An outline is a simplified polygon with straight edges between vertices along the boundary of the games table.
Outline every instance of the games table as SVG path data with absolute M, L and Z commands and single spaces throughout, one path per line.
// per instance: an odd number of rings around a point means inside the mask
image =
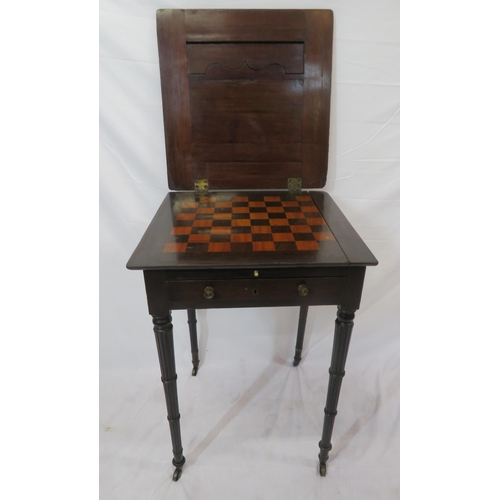
M 326 10 L 158 10 L 157 21 L 169 186 L 172 191 L 168 193 L 127 265 L 128 269 L 143 270 L 149 311 L 152 316 L 173 447 L 174 480 L 179 480 L 185 460 L 181 439 L 171 310 L 187 309 L 194 377 L 199 367 L 195 309 L 294 306 L 301 307 L 293 366 L 300 363 L 308 308 L 312 305 L 338 305 L 322 436 L 319 445 L 319 472 L 324 477 L 355 312 L 359 308 L 366 268 L 378 262 L 329 195 L 312 189 L 325 186 L 328 161 L 333 14 Z

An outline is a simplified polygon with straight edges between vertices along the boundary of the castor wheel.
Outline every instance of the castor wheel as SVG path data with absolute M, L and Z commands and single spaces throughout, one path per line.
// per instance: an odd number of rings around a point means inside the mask
M 198 371 L 198 367 L 196 366 L 194 366 L 192 370 L 192 376 L 196 376 Z
M 298 366 L 301 360 L 301 358 L 294 358 L 293 365 L 294 367 Z
M 325 477 L 326 475 L 326 464 L 322 463 L 320 463 L 319 468 L 320 476 Z
M 172 479 L 174 481 L 178 481 L 182 474 L 182 468 L 176 468 L 173 474 Z

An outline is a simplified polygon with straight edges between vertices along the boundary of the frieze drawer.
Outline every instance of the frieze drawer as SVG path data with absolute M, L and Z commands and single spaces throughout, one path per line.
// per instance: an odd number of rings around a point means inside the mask
M 223 304 L 241 302 L 240 306 L 274 305 L 295 300 L 298 305 L 302 304 L 306 305 L 336 304 L 341 299 L 345 277 L 327 277 L 323 278 L 294 278 L 272 279 L 224 280 L 200 280 L 166 281 L 166 294 L 169 304 L 184 305 L 196 302 L 198 308 L 205 308 L 222 307 Z

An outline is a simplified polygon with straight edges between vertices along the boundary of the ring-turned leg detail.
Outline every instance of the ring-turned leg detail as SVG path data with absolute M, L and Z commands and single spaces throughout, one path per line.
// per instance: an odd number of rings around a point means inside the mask
M 333 346 L 331 364 L 329 371 L 329 383 L 328 388 L 322 437 L 319 444 L 320 452 L 319 454 L 320 476 L 326 476 L 326 463 L 332 446 L 331 441 L 335 417 L 337 413 L 337 406 L 339 398 L 342 380 L 345 374 L 344 370 L 351 336 L 353 325 L 353 320 L 355 315 L 353 311 L 344 311 L 339 306 L 335 323 L 334 343 Z
M 176 481 L 180 478 L 185 460 L 182 447 L 180 427 L 180 415 L 178 405 L 177 387 L 176 384 L 177 377 L 175 365 L 172 319 L 170 311 L 167 316 L 163 317 L 153 316 L 154 331 L 155 335 L 159 359 L 161 374 L 161 379 L 164 388 L 167 410 L 167 418 L 169 423 L 173 450 L 173 458 L 172 463 L 176 469 L 173 476 L 173 480 Z
M 197 324 L 196 315 L 196 309 L 187 309 L 191 346 L 192 360 L 193 367 L 192 374 L 194 377 L 197 374 L 199 365 L 199 355 L 197 335 L 197 331 L 196 322 Z
M 298 328 L 296 344 L 295 351 L 295 355 L 293 363 L 293 366 L 298 366 L 301 360 L 301 355 L 303 347 L 304 336 L 305 330 L 308 311 L 308 306 L 301 306 L 300 308 Z

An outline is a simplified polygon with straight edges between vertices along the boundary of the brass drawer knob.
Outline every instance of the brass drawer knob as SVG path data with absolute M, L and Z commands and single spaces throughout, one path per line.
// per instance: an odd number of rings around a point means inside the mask
M 299 295 L 303 297 L 307 295 L 308 293 L 308 289 L 306 285 L 301 284 L 301 285 L 298 286 L 298 291 Z
M 208 286 L 204 289 L 204 297 L 207 299 L 212 299 L 214 296 L 214 290 L 212 287 Z

